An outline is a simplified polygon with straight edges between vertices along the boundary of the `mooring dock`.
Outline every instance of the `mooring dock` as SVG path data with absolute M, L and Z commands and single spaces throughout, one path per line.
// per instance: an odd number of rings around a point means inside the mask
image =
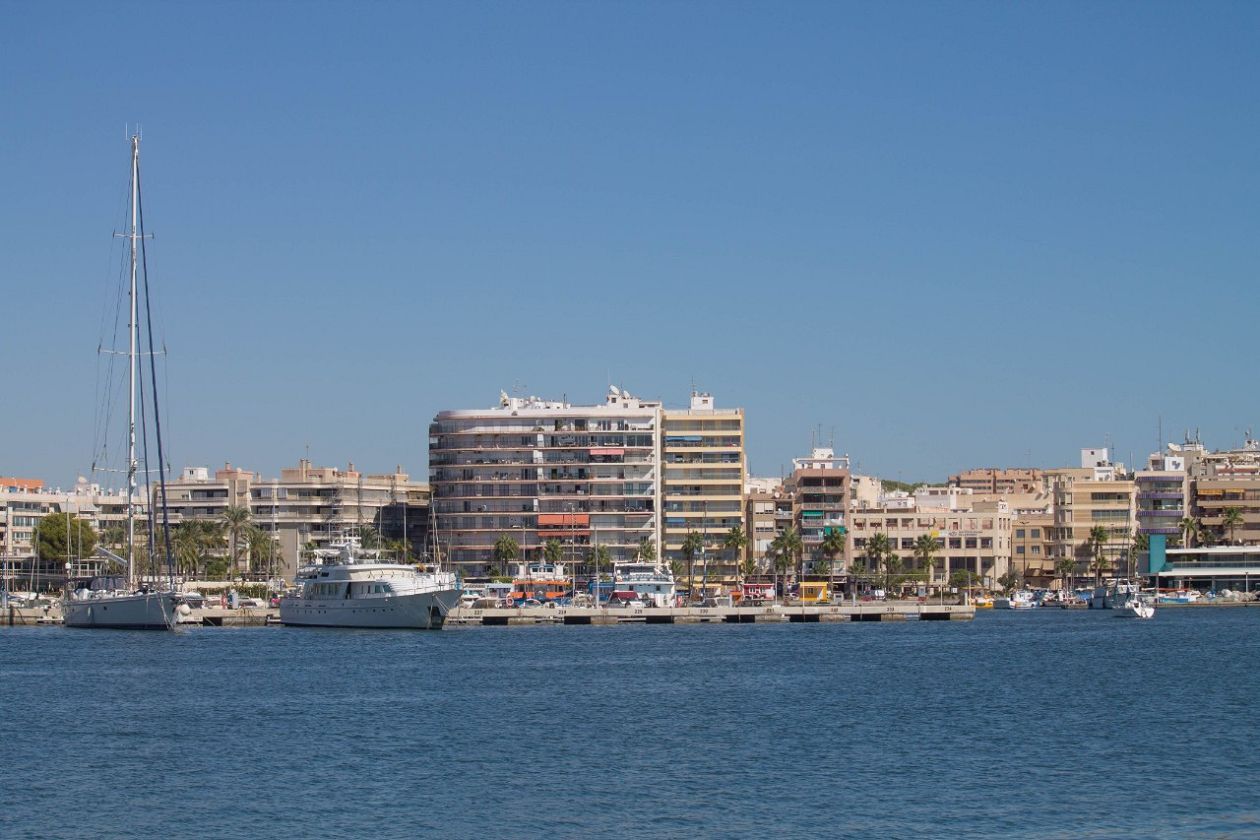
M 581 625 L 644 624 L 745 623 L 825 623 L 846 622 L 973 620 L 975 613 L 975 606 L 930 604 L 913 602 L 885 602 L 846 605 L 732 607 L 587 607 L 455 608 L 448 617 L 447 624 L 495 626 L 546 624 Z

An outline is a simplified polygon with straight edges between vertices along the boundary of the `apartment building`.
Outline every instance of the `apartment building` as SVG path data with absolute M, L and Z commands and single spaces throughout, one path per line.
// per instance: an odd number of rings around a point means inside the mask
M 1091 574 L 1093 554 L 1089 539 L 1093 528 L 1101 526 L 1109 537 L 1103 547 L 1103 577 L 1129 574 L 1133 539 L 1136 529 L 1135 482 L 1123 474 L 1118 466 L 1110 462 L 1106 449 L 1082 449 L 1082 467 L 1047 470 L 1047 479 L 1052 487 L 1054 504 L 1053 559 L 1070 558 L 1076 563 L 1075 575 L 1081 576 Z
M 220 521 L 227 507 L 248 508 L 254 525 L 275 535 L 279 545 L 279 573 L 289 579 L 295 574 L 306 546 L 325 547 L 362 527 L 373 526 L 386 540 L 406 539 L 417 557 L 426 554 L 429 525 L 429 492 L 426 484 L 413 481 L 400 467 L 390 474 L 363 474 L 351 463 L 344 469 L 314 466 L 308 459 L 301 459 L 295 467 L 282 469 L 278 478 L 265 478 L 260 474 L 227 464 L 212 475 L 207 467 L 188 467 L 178 478 L 167 482 L 167 500 L 172 524 L 198 519 Z
M 987 468 L 978 468 L 964 471 L 949 477 L 947 485 L 969 489 L 977 493 L 999 494 L 1016 493 L 1036 493 L 1044 488 L 1044 474 L 1042 470 L 1033 468 L 1013 468 L 1009 469 Z
M 1135 489 L 1135 514 L 1137 522 L 1137 533 L 1148 537 L 1160 533 L 1171 540 L 1180 534 L 1180 521 L 1188 515 L 1189 508 L 1187 501 L 1190 488 L 1189 476 L 1185 456 L 1168 452 L 1154 453 L 1149 457 L 1146 469 L 1136 471 L 1134 475 Z
M 441 411 L 429 427 L 430 483 L 438 538 L 456 567 L 471 575 L 483 575 L 492 568 L 494 543 L 504 534 L 514 537 L 526 559 L 536 560 L 548 540 L 558 540 L 571 563 L 590 564 L 595 543 L 608 549 L 613 561 L 632 559 L 645 539 L 659 546 L 661 402 L 643 400 L 613 385 L 602 404 L 585 406 L 501 393 L 499 406 L 487 409 Z
M 839 574 L 847 567 L 851 544 L 847 526 L 851 503 L 851 488 L 850 461 L 847 455 L 837 456 L 831 447 L 814 447 L 809 457 L 793 458 L 793 471 L 784 482 L 785 489 L 792 502 L 793 522 L 801 537 L 803 556 L 806 560 L 820 557 L 822 542 L 834 531 L 845 536 L 845 550 L 839 555 L 832 558 L 832 574 Z
M 708 564 L 709 578 L 732 580 L 738 575 L 738 557 L 721 545 L 731 528 L 744 527 L 744 486 L 746 474 L 744 447 L 744 413 L 742 408 L 718 409 L 711 394 L 692 392 L 688 409 L 661 409 L 662 525 L 661 533 L 662 557 L 667 561 L 686 562 L 682 547 L 689 533 L 700 533 L 704 546 L 704 562 Z
M 1008 510 L 982 511 L 918 507 L 915 496 L 904 494 L 882 509 L 855 510 L 850 512 L 852 551 L 870 565 L 864 552 L 869 539 L 877 533 L 884 533 L 904 569 L 915 569 L 914 544 L 922 535 L 929 535 L 938 542 L 929 586 L 944 586 L 955 571 L 970 571 L 978 585 L 992 586 L 1011 569 L 1013 514 Z M 959 497 L 939 493 L 937 497 L 943 501 Z
M 1248 437 L 1242 448 L 1206 454 L 1191 466 L 1193 474 L 1191 491 L 1193 516 L 1212 532 L 1207 541 L 1247 545 L 1260 544 L 1260 443 Z M 1227 524 L 1226 513 L 1231 510 L 1238 510 L 1238 521 L 1231 526 Z
M 48 580 L 65 575 L 65 561 L 47 561 L 38 565 L 34 563 L 35 545 L 35 531 L 40 521 L 49 514 L 68 513 L 87 522 L 100 535 L 112 528 L 126 526 L 128 501 L 125 491 L 106 489 L 81 477 L 72 489 L 47 488 L 42 480 L 12 477 L 0 477 L 0 556 L 9 559 L 12 568 L 20 569 L 20 574 L 35 572 Z M 89 558 L 76 558 L 71 572 L 76 575 L 93 573 L 100 565 Z M 134 499 L 138 531 L 142 530 L 148 521 L 142 497 Z
M 745 506 L 744 529 L 748 539 L 743 556 L 751 561 L 760 572 L 770 569 L 770 548 L 775 538 L 792 520 L 793 513 L 791 498 L 784 492 L 782 479 L 772 478 L 748 477 L 745 486 Z

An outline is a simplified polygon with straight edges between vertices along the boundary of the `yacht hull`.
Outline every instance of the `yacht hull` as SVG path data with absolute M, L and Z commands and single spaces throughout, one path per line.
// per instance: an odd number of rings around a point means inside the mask
M 174 593 L 161 592 L 103 596 L 79 600 L 71 598 L 62 602 L 63 619 L 65 627 L 82 628 L 165 630 L 173 629 L 176 622 L 176 598 Z
M 441 629 L 451 609 L 458 603 L 461 593 L 458 589 L 447 589 L 382 598 L 344 599 L 317 599 L 294 597 L 282 598 L 280 602 L 280 622 L 287 626 L 389 629 Z

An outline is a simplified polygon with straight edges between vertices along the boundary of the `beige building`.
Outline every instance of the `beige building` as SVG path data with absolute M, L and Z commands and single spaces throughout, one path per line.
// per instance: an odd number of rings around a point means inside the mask
M 832 558 L 831 574 L 839 577 L 848 567 L 848 559 L 852 556 L 851 539 L 848 533 L 848 518 L 851 506 L 850 461 L 847 455 L 838 456 L 829 447 L 814 447 L 809 457 L 793 458 L 793 472 L 784 482 L 785 489 L 792 502 L 793 522 L 801 538 L 805 568 L 820 557 L 822 543 L 833 531 L 845 536 L 845 550 Z
M 1102 577 L 1126 576 L 1130 573 L 1131 551 L 1136 530 L 1135 482 L 1121 474 L 1117 466 L 1109 463 L 1106 449 L 1082 450 L 1082 467 L 1047 470 L 1046 474 L 1052 488 L 1054 502 L 1053 559 L 1070 558 L 1076 563 L 1075 575 L 1079 578 L 1092 577 L 1093 555 L 1089 540 L 1093 528 L 1101 526 L 1109 537 L 1103 547 L 1103 564 Z
M 584 406 L 532 397 L 501 395 L 498 407 L 438 412 L 429 428 L 429 467 L 438 540 L 464 574 L 483 575 L 493 567 L 493 545 L 505 533 L 515 539 L 528 561 L 540 560 L 544 544 L 553 539 L 563 547 L 563 557 L 573 565 L 591 567 L 594 543 L 607 548 L 612 561 L 633 559 L 643 540 L 659 546 L 661 402 L 640 399 L 615 386 L 609 388 L 604 404 Z
M 227 507 L 248 508 L 254 525 L 274 534 L 279 544 L 281 565 L 278 572 L 287 578 L 293 578 L 305 546 L 325 547 L 364 526 L 374 527 L 385 539 L 407 539 L 417 557 L 426 554 L 429 519 L 429 494 L 427 485 L 414 481 L 399 468 L 392 474 L 363 474 L 351 464 L 345 469 L 314 466 L 304 458 L 295 467 L 282 469 L 279 478 L 269 478 L 228 464 L 211 476 L 207 467 L 187 467 L 178 479 L 167 482 L 167 496 L 172 525 L 195 519 L 221 521 Z
M 977 493 L 999 494 L 1018 493 L 1034 493 L 1044 489 L 1044 475 L 1042 470 L 1033 468 L 1023 468 L 1002 469 L 994 468 L 979 468 L 965 471 L 949 477 L 948 485 L 970 489 Z
M 1211 541 L 1249 545 L 1260 544 L 1260 445 L 1249 438 L 1242 449 L 1208 454 L 1192 467 L 1195 475 L 1191 483 L 1193 515 L 1200 520 L 1204 528 L 1212 530 Z M 1241 521 L 1231 529 L 1226 525 L 1225 514 L 1231 509 L 1239 511 Z
M 105 489 L 80 477 L 73 489 L 47 488 L 41 480 L 10 477 L 1 477 L 0 482 L 0 557 L 9 560 L 10 567 L 39 572 L 50 580 L 65 573 L 65 561 L 45 562 L 36 567 L 33 562 L 35 530 L 45 516 L 56 513 L 68 513 L 87 522 L 100 535 L 114 527 L 125 527 L 128 503 L 125 492 Z M 72 563 L 71 574 L 75 576 L 90 575 L 99 569 L 100 561 L 76 556 L 68 558 Z M 137 497 L 134 501 L 136 512 L 137 543 L 143 542 L 142 534 L 147 525 L 147 516 L 142 499 Z
M 700 533 L 704 543 L 704 556 L 693 558 L 697 569 L 707 562 L 710 578 L 733 579 L 737 576 L 739 557 L 721 546 L 731 528 L 744 527 L 744 486 L 745 480 L 744 413 L 742 408 L 718 409 L 709 393 L 692 392 L 688 409 L 662 409 L 661 426 L 662 508 L 661 553 L 664 560 L 685 562 L 682 546 L 689 533 Z
M 915 569 L 914 546 L 919 537 L 930 534 L 938 543 L 929 586 L 944 586 L 955 571 L 970 571 L 977 584 L 991 587 L 1011 569 L 1013 515 L 1009 510 L 983 511 L 917 507 L 914 496 L 896 496 L 892 505 L 881 509 L 856 510 L 850 513 L 853 553 L 864 560 L 867 542 L 874 534 L 885 533 L 904 570 Z M 959 497 L 940 493 L 941 500 Z
M 1051 587 L 1055 581 L 1053 551 L 1054 513 L 1048 509 L 1041 512 L 1016 513 L 1012 523 L 1012 571 L 1016 573 L 1031 587 Z

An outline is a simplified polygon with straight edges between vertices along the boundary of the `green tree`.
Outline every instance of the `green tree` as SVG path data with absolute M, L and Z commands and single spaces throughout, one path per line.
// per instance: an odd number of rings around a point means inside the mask
M 40 520 L 35 529 L 34 542 L 40 561 L 65 563 L 72 557 L 89 557 L 98 543 L 98 535 L 88 522 L 68 513 L 51 513 Z
M 595 573 L 603 577 L 611 577 L 612 565 L 612 558 L 610 549 L 605 545 L 596 545 L 593 551 L 593 556 L 595 564 Z
M 684 565 L 679 559 L 671 559 L 668 564 L 670 572 L 675 581 L 676 581 L 682 577 L 685 570 Z
M 554 565 L 561 563 L 564 555 L 564 549 L 559 540 L 553 538 L 546 541 L 543 548 L 543 554 L 547 563 Z
M 746 556 L 741 563 L 740 567 L 741 581 L 741 585 L 747 578 L 756 574 L 758 570 L 757 561 L 751 556 Z
M 1200 523 L 1195 519 L 1187 516 L 1179 520 L 1178 527 L 1182 536 L 1182 546 L 1188 548 L 1192 547 L 1194 538 L 1197 536 L 1201 529 Z
M 949 575 L 949 582 L 950 586 L 956 589 L 969 589 L 973 582 L 974 577 L 968 569 L 958 569 Z
M 1009 571 L 996 579 L 1003 592 L 1008 594 L 1019 587 L 1021 579 L 1018 573 L 1013 571 Z
M 932 572 L 936 551 L 941 547 L 936 537 L 929 534 L 922 534 L 914 541 L 913 555 L 918 565 L 919 569 L 924 575 L 926 584 L 930 586 L 932 582 Z
M 789 525 L 780 536 L 782 540 L 781 546 L 788 559 L 791 568 L 795 569 L 795 580 L 799 587 L 803 571 L 803 542 L 799 531 L 793 526 Z
M 747 537 L 740 526 L 734 526 L 722 537 L 722 547 L 731 552 L 732 567 L 736 569 L 740 569 L 740 555 L 748 545 L 749 541 Z
M 846 548 L 846 535 L 839 527 L 833 527 L 828 529 L 820 545 L 821 553 L 825 560 L 826 574 L 829 579 L 828 590 L 834 590 L 834 584 L 831 578 L 837 560 Z
M 497 538 L 492 552 L 498 573 L 508 569 L 509 565 L 517 558 L 520 552 L 519 543 L 510 534 L 504 533 Z
M 887 582 L 886 569 L 886 558 L 893 553 L 890 541 L 886 533 L 878 531 L 867 539 L 864 551 L 866 565 L 868 569 L 877 573 L 881 571 L 885 571 L 885 582 Z M 887 594 L 887 585 L 885 589 Z
M 357 526 L 355 533 L 364 549 L 375 550 L 380 549 L 382 544 L 382 536 L 379 530 L 373 525 L 369 524 Z
M 263 572 L 269 575 L 273 574 L 275 566 L 275 559 L 278 552 L 277 538 L 272 532 L 252 524 L 247 527 L 245 534 L 248 547 L 248 557 L 251 570 L 255 572 Z
M 1092 559 L 1091 568 L 1094 574 L 1095 587 L 1100 585 L 1104 568 L 1106 564 L 1105 550 L 1109 537 L 1107 529 L 1099 524 L 1090 529 L 1086 544 Z
M 1244 517 L 1242 511 L 1236 507 L 1230 507 L 1224 512 L 1222 524 L 1229 534 L 1229 540 L 1231 544 L 1235 542 L 1236 529 L 1244 524 Z
M 1069 557 L 1062 557 L 1056 561 L 1054 568 L 1056 575 L 1062 580 L 1062 590 L 1066 593 L 1071 591 L 1071 577 L 1075 570 L 1075 561 Z
M 251 520 L 251 515 L 249 509 L 241 506 L 228 506 L 221 515 L 221 520 L 228 533 L 230 542 L 230 569 L 234 576 L 238 568 L 238 551 L 240 538 L 245 532 Z
M 687 568 L 688 596 L 689 600 L 695 600 L 694 583 L 694 557 L 703 549 L 703 538 L 699 532 L 689 530 L 682 544 L 681 550 L 686 562 Z
M 103 529 L 100 535 L 100 544 L 115 551 L 115 553 L 119 553 L 124 547 L 126 542 L 126 529 L 121 525 L 112 525 Z
M 639 559 L 645 562 L 654 562 L 657 558 L 656 546 L 653 539 L 649 537 L 643 537 L 640 541 L 638 546 L 637 553 Z
M 776 595 L 783 595 L 786 588 L 780 582 L 781 577 L 786 582 L 787 572 L 792 567 L 792 557 L 783 540 L 785 532 L 777 535 L 772 542 L 768 553 L 771 561 L 771 565 L 775 574 L 775 587 Z

